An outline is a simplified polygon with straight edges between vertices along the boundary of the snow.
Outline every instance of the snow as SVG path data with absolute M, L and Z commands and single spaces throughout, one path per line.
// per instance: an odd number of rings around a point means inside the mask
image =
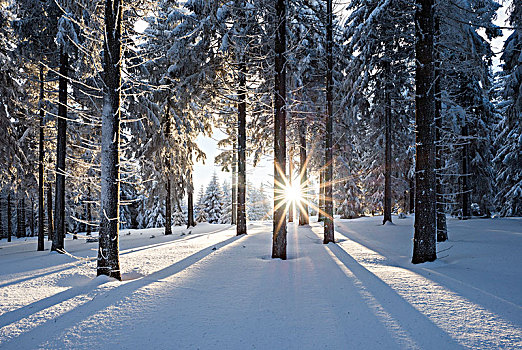
M 461 349 L 522 348 L 522 281 L 520 277 L 522 233 L 522 218 L 460 221 L 448 217 L 449 241 L 438 245 L 438 261 L 413 266 L 410 262 L 413 218 L 394 219 L 394 225 L 382 225 L 382 216 L 336 221 L 336 244 L 322 245 L 322 226 L 312 219 L 308 227 L 288 226 L 288 261 L 271 260 L 271 221 L 250 222 L 247 235 L 237 237 L 233 226 L 202 223 L 193 228 L 174 227 L 172 236 L 163 236 L 163 229 L 122 230 L 120 242 L 123 282 L 95 276 L 95 260 L 97 244 L 68 238 L 64 244 L 70 255 L 36 251 L 36 241 L 31 239 L 0 243 L 0 349 L 24 348 L 125 349 L 149 348 L 160 349 L 321 349 L 325 348 L 340 349 Z

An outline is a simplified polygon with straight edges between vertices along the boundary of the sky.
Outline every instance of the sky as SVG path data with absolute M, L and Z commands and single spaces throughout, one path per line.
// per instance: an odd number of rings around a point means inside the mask
M 513 31 L 508 29 L 502 29 L 503 36 L 496 38 L 491 41 L 492 50 L 496 54 L 493 59 L 493 70 L 497 71 L 501 70 L 501 65 L 500 58 L 502 54 L 503 45 L 505 41 Z M 507 11 L 511 4 L 511 0 L 507 0 L 503 1 L 501 0 L 498 2 L 502 5 L 497 12 L 497 18 L 493 23 L 499 26 L 510 26 L 507 22 L 508 16 Z
M 226 138 L 226 135 L 216 128 L 211 137 L 200 135 L 197 139 L 197 143 L 202 150 L 206 153 L 207 158 L 204 163 L 200 161 L 195 163 L 193 177 L 195 193 L 196 197 L 202 184 L 205 188 L 210 181 L 214 172 L 218 175 L 220 186 L 225 179 L 230 183 L 232 182 L 232 176 L 231 172 L 222 172 L 220 166 L 214 164 L 214 160 L 217 155 L 225 149 L 219 149 L 217 144 L 220 139 Z M 270 156 L 264 156 L 256 167 L 253 167 L 253 161 L 252 157 L 247 157 L 247 182 L 251 182 L 255 187 L 259 187 L 263 183 L 271 188 L 273 185 L 273 158 L 271 154 Z

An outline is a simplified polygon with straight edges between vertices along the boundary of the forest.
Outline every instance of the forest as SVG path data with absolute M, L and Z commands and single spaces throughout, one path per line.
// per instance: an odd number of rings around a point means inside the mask
M 211 0 L 161 1 L 0 0 L 0 100 L 0 234 L 2 238 L 38 237 L 36 250 L 44 250 L 46 239 L 52 242 L 51 250 L 66 253 L 65 238 L 69 233 L 75 239 L 99 231 L 98 272 L 119 279 L 118 242 L 119 230 L 164 227 L 164 235 L 172 234 L 172 226 L 194 227 L 200 222 L 235 224 L 238 235 L 246 234 L 248 220 L 273 219 L 272 258 L 286 259 L 287 220 L 309 225 L 309 215 L 317 213 L 324 224 L 324 243 L 334 242 L 334 218 L 348 219 L 383 214 L 383 223 L 392 222 L 392 215 L 415 214 L 412 262 L 418 263 L 436 260 L 436 242 L 448 240 L 447 214 L 456 218 L 522 216 L 522 5 L 518 0 L 501 4 L 493 0 L 353 0 L 346 2 L 307 0 Z M 206 157 L 196 140 L 199 135 L 210 135 L 218 129 L 227 136 L 218 143 L 221 152 L 214 162 L 230 174 L 230 180 L 221 186 L 216 178 L 196 196 L 193 187 L 193 165 Z M 274 159 L 273 189 L 248 185 L 247 166 L 254 166 L 267 154 Z M 493 24 L 502 5 L 508 15 L 504 26 Z M 490 42 L 505 35 L 502 52 L 494 52 Z M 499 55 L 501 64 L 494 66 L 494 57 Z

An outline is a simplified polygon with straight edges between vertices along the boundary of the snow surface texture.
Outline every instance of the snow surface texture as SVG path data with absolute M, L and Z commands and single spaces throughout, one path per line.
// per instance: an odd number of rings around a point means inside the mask
M 522 282 L 520 278 L 522 234 L 522 219 L 474 220 L 462 221 L 448 219 L 450 241 L 438 245 L 439 259 L 431 264 L 411 265 L 412 217 L 397 221 L 395 225 L 381 225 L 381 216 L 351 220 L 337 220 L 336 233 L 337 244 L 322 245 L 322 227 L 314 222 L 309 228 L 289 225 L 288 244 L 289 260 L 271 260 L 271 222 L 254 222 L 249 225 L 247 236 L 235 237 L 235 227 L 202 223 L 189 230 L 175 226 L 173 236 L 162 236 L 163 229 L 123 230 L 121 240 L 121 258 L 123 282 L 95 276 L 96 243 L 67 239 L 66 246 L 71 255 L 35 251 L 37 241 L 22 239 L 0 244 L 0 349 L 64 348 L 85 349 L 324 349 L 462 349 L 522 348 Z

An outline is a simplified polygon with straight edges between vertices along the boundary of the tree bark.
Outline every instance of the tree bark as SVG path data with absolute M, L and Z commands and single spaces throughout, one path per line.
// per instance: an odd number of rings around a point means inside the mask
M 437 242 L 443 242 L 448 240 L 446 217 L 444 209 L 443 182 L 442 175 L 441 175 L 443 164 L 442 159 L 443 155 L 442 138 L 442 119 L 441 110 L 442 106 L 441 99 L 441 94 L 440 81 L 442 77 L 441 74 L 441 65 L 439 51 L 435 49 L 435 60 L 436 58 L 435 73 L 435 122 L 436 166 L 436 212 Z M 435 33 L 437 40 L 437 46 L 440 39 L 440 28 L 439 17 L 435 17 Z
M 284 194 L 284 185 L 286 181 L 286 72 L 286 7 L 285 0 L 277 0 L 276 5 L 276 13 L 275 52 L 275 56 L 274 117 L 274 204 L 273 227 L 273 235 L 272 258 L 279 258 L 283 260 L 287 259 L 286 249 L 287 245 L 286 212 Z
M 415 98 L 416 112 L 416 181 L 414 239 L 412 263 L 421 263 L 436 260 L 436 196 L 435 192 L 436 186 L 434 166 L 435 162 L 434 127 L 434 114 L 435 106 L 433 85 L 434 81 L 433 38 L 433 0 L 416 0 L 415 27 L 416 42 L 415 46 L 416 66 L 416 94 Z
M 333 19 L 332 0 L 327 0 L 327 16 L 326 39 L 327 60 L 326 83 L 326 99 L 327 103 L 325 143 L 325 160 L 326 166 L 324 180 L 325 178 L 325 208 L 324 231 L 324 236 L 323 243 L 327 244 L 334 241 L 334 217 L 333 206 L 334 202 L 333 193 L 333 112 L 333 59 L 332 55 L 333 45 Z
M 87 220 L 86 229 L 86 235 L 89 236 L 91 235 L 92 229 L 91 227 L 92 223 L 91 204 L 91 194 L 90 187 L 88 187 L 88 194 L 86 206 L 86 222 Z
M 26 211 L 25 196 L 26 195 L 22 194 L 21 205 L 20 212 L 21 216 L 20 220 L 21 224 L 21 228 L 20 230 L 22 238 L 27 236 L 26 231 L 27 224 L 26 221 Z
M 57 127 L 58 131 L 57 138 L 56 178 L 55 199 L 55 217 L 56 231 L 54 235 L 51 250 L 63 253 L 64 247 L 64 241 L 66 232 L 65 213 L 65 180 L 66 152 L 67 118 L 67 87 L 68 65 L 68 56 L 61 47 L 60 52 L 59 101 Z
M 238 90 L 238 133 L 237 137 L 238 145 L 238 177 L 237 200 L 237 222 L 236 229 L 237 235 L 247 234 L 246 217 L 246 96 L 246 78 L 247 68 L 243 57 L 239 57 L 239 74 L 238 81 L 239 85 Z
M 307 161 L 306 138 L 306 126 L 304 121 L 301 121 L 300 125 L 299 136 L 300 158 L 300 166 L 299 173 L 300 183 L 303 199 L 304 199 L 299 207 L 300 211 L 299 216 L 299 225 L 309 225 L 308 202 L 308 186 L 307 171 L 307 167 L 308 159 Z
M 390 62 L 386 60 L 385 65 L 386 80 L 385 95 L 385 111 L 384 115 L 385 121 L 385 173 L 384 175 L 385 179 L 384 202 L 384 211 L 383 226 L 387 221 L 392 222 L 392 202 L 391 179 L 391 173 L 392 171 L 391 166 L 392 158 L 391 149 L 392 145 L 391 140 L 391 99 L 390 95 L 391 91 L 390 73 Z
M 170 178 L 168 174 L 166 177 L 166 185 L 165 183 L 166 188 L 165 209 L 165 232 L 164 230 L 165 235 L 171 235 L 172 233 L 172 224 L 171 217 L 172 219 L 171 200 L 171 189 Z
M 120 139 L 121 67 L 121 31 L 123 6 L 120 0 L 106 0 L 105 11 L 104 58 L 103 56 L 104 70 L 103 76 L 104 84 L 104 103 L 102 118 L 101 180 L 101 196 L 99 245 L 97 265 L 97 274 L 111 277 L 121 280 L 119 257 L 119 210 L 120 180 L 119 147 Z
M 234 224 L 233 225 L 237 223 L 237 145 L 236 141 L 233 142 L 232 165 L 232 213 L 231 224 Z
M 3 217 L 3 204 L 1 198 L 0 200 L 0 239 L 2 239 L 4 237 L 5 231 Z
M 324 173 L 325 169 L 321 168 L 319 171 L 319 186 L 318 215 L 318 222 L 320 222 L 324 221 L 325 206 L 324 203 L 325 194 L 324 192 L 325 188 L 324 183 Z
M 461 177 L 462 181 L 461 201 L 462 211 L 462 219 L 465 220 L 470 217 L 470 211 L 469 194 L 470 192 L 468 184 L 468 166 L 469 162 L 468 157 L 468 135 L 469 137 L 467 122 L 465 118 L 461 129 L 462 139 L 463 137 L 462 154 L 462 160 L 461 158 L 462 166 L 462 173 Z
M 193 201 L 194 196 L 193 195 L 194 191 L 193 187 L 193 183 L 192 168 L 189 173 L 188 179 L 187 194 L 187 213 L 188 211 L 187 228 L 188 228 L 196 226 L 196 223 L 194 219 L 194 199 Z M 191 153 L 191 158 L 192 156 L 192 151 Z
M 165 209 L 165 226 L 164 235 L 172 235 L 172 218 L 171 195 L 171 182 L 170 178 L 171 174 L 171 168 L 170 157 L 166 155 L 165 159 L 166 175 L 165 190 L 166 188 Z M 167 102 L 165 117 L 165 134 L 167 138 L 171 138 L 171 129 L 169 108 L 169 104 Z
M 12 194 L 8 193 L 7 200 L 7 241 L 10 242 L 11 242 L 12 230 L 12 221 L 11 202 L 11 195 Z
M 45 111 L 43 106 L 44 94 L 44 79 L 43 64 L 40 64 L 39 79 L 39 89 L 40 87 L 39 100 L 40 117 L 39 124 L 39 171 L 38 194 L 38 236 L 37 251 L 44 251 L 44 189 L 45 184 L 44 175 L 44 158 L 45 154 L 44 147 L 44 125 Z
M 53 208 L 52 191 L 52 186 L 51 182 L 48 182 L 47 187 L 48 188 L 47 193 L 47 220 L 48 236 L 48 240 L 52 240 L 53 239 L 54 231 Z
M 415 209 L 415 183 L 414 178 L 410 178 L 409 181 L 409 214 L 414 213 Z
M 31 237 L 34 237 L 35 235 L 35 229 L 34 212 L 34 199 L 35 198 L 31 197 L 31 202 L 30 219 L 30 227 Z
M 23 204 L 23 199 L 20 199 L 20 193 L 17 193 L 17 207 L 16 211 L 17 217 L 17 224 L 16 237 L 18 238 L 22 238 L 20 237 L 24 236 L 23 231 L 24 227 L 23 222 L 23 216 L 22 207 L 24 203 Z

